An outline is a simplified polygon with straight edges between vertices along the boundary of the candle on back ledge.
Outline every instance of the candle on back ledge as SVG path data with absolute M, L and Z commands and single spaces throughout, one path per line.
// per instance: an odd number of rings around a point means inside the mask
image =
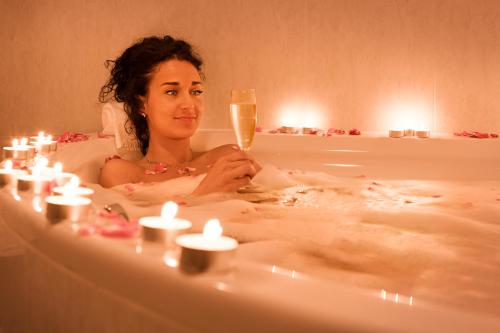
M 219 272 L 227 271 L 233 267 L 233 261 L 238 244 L 236 240 L 226 236 L 222 236 L 223 229 L 220 224 L 219 220 L 215 219 L 211 219 L 206 223 L 202 234 L 189 234 L 178 236 L 176 242 L 181 248 L 181 253 L 179 265 L 180 269 L 186 273 Z
M 394 138 L 401 138 L 405 136 L 405 130 L 401 129 L 391 129 L 393 130 L 389 130 L 389 137 Z

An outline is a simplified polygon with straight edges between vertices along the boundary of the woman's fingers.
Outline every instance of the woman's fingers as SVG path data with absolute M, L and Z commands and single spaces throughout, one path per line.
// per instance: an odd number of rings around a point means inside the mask
M 243 151 L 239 150 L 232 153 L 224 156 L 225 157 L 220 158 L 220 160 L 231 162 L 238 161 L 247 160 L 254 161 L 254 158 L 250 155 L 246 153 Z
M 228 192 L 232 192 L 237 190 L 249 184 L 251 180 L 252 179 L 248 176 L 245 176 L 240 178 L 234 179 L 230 182 L 226 184 L 225 188 L 224 186 L 224 191 Z
M 240 178 L 246 176 L 250 176 L 248 177 L 253 178 L 257 172 L 256 169 L 252 163 L 248 161 L 241 161 L 239 162 L 233 162 L 226 164 L 224 169 L 224 173 L 228 178 L 229 179 L 235 179 Z

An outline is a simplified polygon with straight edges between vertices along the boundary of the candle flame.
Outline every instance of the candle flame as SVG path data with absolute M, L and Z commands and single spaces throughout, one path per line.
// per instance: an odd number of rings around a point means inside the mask
M 32 171 L 32 175 L 37 177 L 41 175 L 41 167 L 37 165 L 35 165 L 34 167 L 33 165 Z
M 19 146 L 19 141 L 16 137 L 16 139 L 13 139 L 12 143 L 12 147 L 14 147 L 14 148 Z
M 26 146 L 28 142 L 28 139 L 26 138 L 22 138 L 21 141 L 21 146 Z
M 45 142 L 49 142 L 52 141 L 52 135 L 48 135 L 46 138 Z
M 178 210 L 178 206 L 175 202 L 169 201 L 162 206 L 161 215 L 162 219 L 167 222 L 168 222 L 172 221 L 175 217 Z
M 205 225 L 203 231 L 203 236 L 208 239 L 215 239 L 219 238 L 222 234 L 223 230 L 218 219 L 210 219 Z
M 44 132 L 42 131 L 41 130 L 38 134 L 38 139 L 36 140 L 40 141 L 44 141 L 43 140 L 45 136 L 44 137 Z
M 80 179 L 76 176 L 72 176 L 69 182 L 63 186 L 63 196 L 76 196 L 76 190 L 79 186 L 80 184 Z
M 47 167 L 48 165 L 48 159 L 44 157 L 40 157 L 40 156 L 36 158 L 34 169 L 36 167 L 42 169 Z
M 60 162 L 56 162 L 54 165 L 54 169 L 57 174 L 61 173 L 63 169 L 63 164 Z
M 11 170 L 13 167 L 13 162 L 11 160 L 7 160 L 4 164 L 4 169 L 9 170 Z

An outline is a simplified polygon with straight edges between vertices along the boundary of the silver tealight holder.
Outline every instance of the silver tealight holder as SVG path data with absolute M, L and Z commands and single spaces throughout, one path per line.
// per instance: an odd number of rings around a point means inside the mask
M 238 243 L 235 239 L 221 235 L 223 230 L 218 219 L 212 219 L 207 222 L 205 226 L 202 234 L 187 234 L 178 236 L 176 242 L 181 249 L 179 265 L 180 270 L 189 274 L 194 274 L 208 272 L 224 272 L 228 271 L 234 267 L 234 259 Z

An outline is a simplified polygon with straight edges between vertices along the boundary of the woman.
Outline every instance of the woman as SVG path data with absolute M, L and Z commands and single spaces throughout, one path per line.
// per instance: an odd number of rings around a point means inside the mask
M 118 102 L 122 102 L 130 122 L 132 123 L 144 157 L 138 161 L 130 161 L 119 159 L 113 159 L 107 162 L 101 171 L 100 184 L 105 187 L 128 183 L 163 181 L 189 174 L 207 174 L 193 193 L 199 195 L 214 192 L 223 192 L 234 191 L 248 184 L 260 168 L 253 158 L 233 145 L 225 145 L 203 153 L 196 153 L 191 150 L 190 139 L 195 133 L 199 125 L 204 110 L 203 97 L 203 83 L 201 71 L 202 61 L 189 44 L 184 41 L 165 36 L 145 38 L 130 47 L 114 61 L 108 61 L 107 66 L 112 65 L 110 78 L 102 88 L 100 94 L 100 101 L 105 102 L 110 94 Z

